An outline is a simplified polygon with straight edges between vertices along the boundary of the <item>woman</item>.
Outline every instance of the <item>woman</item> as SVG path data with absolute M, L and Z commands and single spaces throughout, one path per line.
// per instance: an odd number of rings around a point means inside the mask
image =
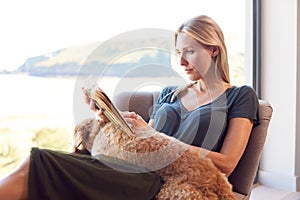
M 238 87 L 230 85 L 227 56 L 227 52 L 222 32 L 218 25 L 210 18 L 206 16 L 199 16 L 188 21 L 179 28 L 175 38 L 176 50 L 180 58 L 180 62 L 192 83 L 183 87 L 168 87 L 164 88 L 158 100 L 150 121 L 147 123 L 133 112 L 124 112 L 123 115 L 128 122 L 135 126 L 153 127 L 157 130 L 173 136 L 191 145 L 192 149 L 201 157 L 208 156 L 222 172 L 229 176 L 236 166 L 244 151 L 253 125 L 258 123 L 258 101 L 254 91 L 248 86 Z M 63 199 L 71 198 L 76 199 L 126 199 L 137 198 L 152 199 L 159 190 L 161 183 L 158 177 L 153 173 L 134 174 L 119 172 L 106 166 L 89 156 L 81 156 L 73 154 L 67 154 L 45 150 L 40 150 L 35 148 L 21 166 L 0 182 L 0 199 L 40 199 L 44 198 Z M 94 111 L 101 112 L 95 109 L 94 104 L 86 95 L 86 100 Z
M 229 176 L 236 166 L 242 155 L 246 147 L 253 124 L 259 124 L 258 111 L 258 99 L 253 89 L 247 86 L 238 87 L 230 85 L 227 52 L 222 31 L 216 23 L 210 18 L 206 16 L 199 16 L 188 21 L 181 26 L 178 30 L 175 37 L 175 45 L 177 53 L 180 57 L 180 63 L 190 80 L 194 82 L 184 87 L 175 88 L 169 87 L 164 88 L 158 100 L 158 102 L 149 122 L 149 125 L 161 132 L 171 135 L 193 145 L 190 147 L 199 152 L 199 156 L 206 156 L 211 159 L 216 166 L 224 173 Z M 140 118 L 135 117 L 136 113 L 123 113 L 129 122 L 137 126 L 145 125 L 145 122 Z M 210 139 L 210 134 L 214 134 L 214 138 Z M 191 128 L 196 126 L 197 130 Z M 175 101 L 174 96 L 178 96 Z

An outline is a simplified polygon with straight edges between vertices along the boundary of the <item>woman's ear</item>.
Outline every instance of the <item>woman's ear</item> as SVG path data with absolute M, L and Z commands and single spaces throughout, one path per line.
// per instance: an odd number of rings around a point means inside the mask
M 212 46 L 211 49 L 211 55 L 212 57 L 216 57 L 219 53 L 219 48 L 216 46 Z

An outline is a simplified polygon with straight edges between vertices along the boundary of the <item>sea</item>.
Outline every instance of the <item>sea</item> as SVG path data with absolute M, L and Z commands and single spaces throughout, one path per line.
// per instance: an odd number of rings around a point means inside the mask
M 78 120 L 91 116 L 91 112 L 88 106 L 84 101 L 83 95 L 78 87 L 84 87 L 92 84 L 81 83 L 77 77 L 41 77 L 31 76 L 24 74 L 9 74 L 7 75 L 0 75 L 0 120 L 4 118 L 20 116 L 45 117 L 56 119 L 56 123 L 67 124 L 77 123 L 74 119 L 74 114 L 79 113 L 76 109 L 80 109 L 80 113 L 85 113 L 80 117 L 76 116 Z M 147 91 L 160 90 L 167 85 L 176 85 L 183 84 L 184 80 L 180 77 L 129 77 L 124 78 L 116 77 L 104 77 L 95 81 L 107 94 L 111 98 L 119 92 L 127 91 L 142 90 Z M 90 80 L 96 80 L 91 78 L 90 78 Z
M 57 117 L 61 120 L 65 121 L 69 120 L 72 122 L 73 94 L 75 78 L 52 78 L 36 77 L 25 75 L 0 75 L 0 90 L 1 94 L 0 99 L 0 119 L 11 117 L 31 116 L 32 117 Z

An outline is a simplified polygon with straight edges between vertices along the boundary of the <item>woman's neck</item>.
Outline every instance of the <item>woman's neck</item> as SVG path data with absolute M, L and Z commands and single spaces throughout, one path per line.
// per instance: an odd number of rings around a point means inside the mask
M 194 89 L 198 90 L 200 93 L 204 94 L 208 94 L 213 98 L 218 96 L 223 93 L 227 89 L 231 87 L 232 86 L 228 83 L 224 81 L 214 81 L 208 82 L 210 81 L 206 81 L 203 79 L 201 79 L 196 82 L 198 83 L 194 85 Z

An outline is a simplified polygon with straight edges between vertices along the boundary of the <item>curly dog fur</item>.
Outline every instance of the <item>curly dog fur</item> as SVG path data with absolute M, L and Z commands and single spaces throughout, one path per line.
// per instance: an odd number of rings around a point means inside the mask
M 187 145 L 174 138 L 150 129 L 145 130 L 141 129 L 134 129 L 135 134 L 132 138 L 112 123 L 100 116 L 103 120 L 91 119 L 87 119 L 76 125 L 73 138 L 74 142 L 74 152 L 86 152 L 92 155 L 103 154 L 119 158 L 134 164 L 145 167 L 150 170 L 156 171 L 162 178 L 164 183 L 159 193 L 157 194 L 156 199 L 191 199 L 208 200 L 237 199 L 232 191 L 232 186 L 228 181 L 226 176 L 219 171 L 209 159 L 205 158 L 199 158 L 198 154 L 190 149 Z

